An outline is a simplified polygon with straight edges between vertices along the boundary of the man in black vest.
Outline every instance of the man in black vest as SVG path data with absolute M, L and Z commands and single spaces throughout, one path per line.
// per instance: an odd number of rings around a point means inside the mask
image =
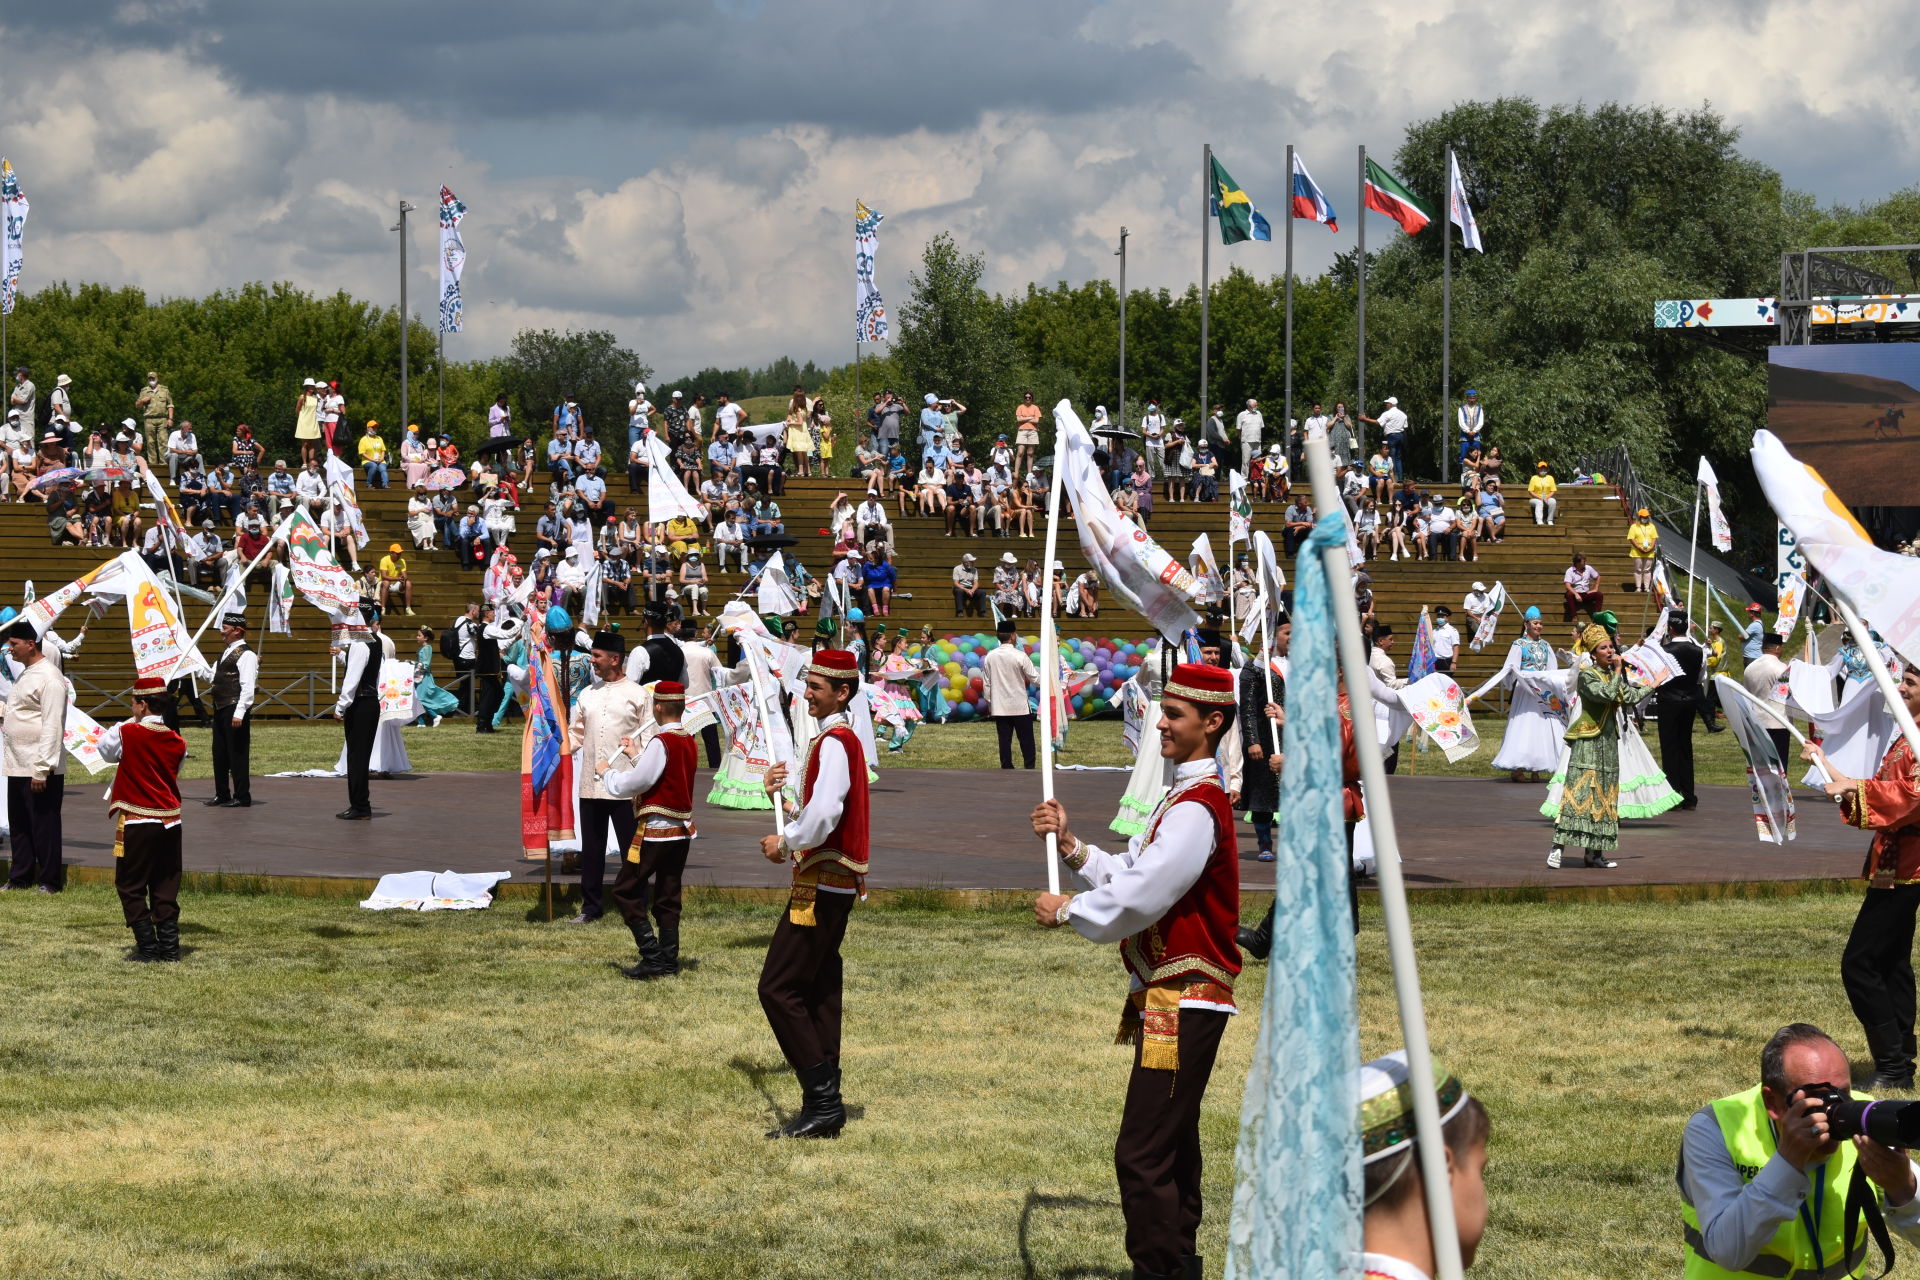
M 335 817 L 346 820 L 371 819 L 369 767 L 381 717 L 378 692 L 382 654 L 379 643 L 361 619 L 358 601 L 345 610 L 349 621 L 341 635 L 347 661 L 333 718 L 344 722 L 349 805 Z
M 222 615 L 220 632 L 227 645 L 214 667 L 210 694 L 214 712 L 212 728 L 212 760 L 215 797 L 204 802 L 208 807 L 250 807 L 250 713 L 257 686 L 258 656 L 247 644 L 247 619 L 243 613 L 231 612 Z
M 475 654 L 473 670 L 477 685 L 475 712 L 475 732 L 480 733 L 495 733 L 494 718 L 502 699 L 504 670 L 498 636 L 494 623 L 495 607 L 489 604 L 483 607 L 473 632 Z
M 1704 699 L 1701 681 L 1704 664 L 1704 651 L 1688 634 L 1686 613 L 1672 609 L 1667 616 L 1666 639 L 1661 643 L 1683 672 L 1654 690 L 1662 767 L 1672 788 L 1681 796 L 1681 810 L 1697 809 L 1692 722 Z
M 685 684 L 685 657 L 679 643 L 668 631 L 671 614 L 670 606 L 656 601 L 645 608 L 645 618 L 648 634 L 643 646 L 648 656 L 646 668 L 640 679 L 642 683 L 650 684 L 665 680 Z

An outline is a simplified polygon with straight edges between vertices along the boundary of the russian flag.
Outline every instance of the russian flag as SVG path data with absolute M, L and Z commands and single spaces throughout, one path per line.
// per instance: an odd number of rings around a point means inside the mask
M 1330 231 L 1338 231 L 1336 212 L 1311 177 L 1297 151 L 1294 155 L 1291 185 L 1291 213 L 1294 218 L 1325 223 Z

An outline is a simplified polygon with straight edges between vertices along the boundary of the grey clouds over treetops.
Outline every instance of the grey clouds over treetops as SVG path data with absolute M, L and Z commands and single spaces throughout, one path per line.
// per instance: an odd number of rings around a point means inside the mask
M 416 203 L 411 290 L 423 312 L 434 296 L 433 198 L 444 181 L 468 204 L 467 332 L 449 343 L 450 356 L 493 354 L 523 325 L 609 326 L 661 372 L 763 361 L 781 353 L 836 363 L 851 355 L 851 207 L 857 197 L 884 211 L 878 282 L 896 300 L 923 242 L 944 228 L 987 258 L 990 288 L 1110 273 L 1117 227 L 1130 227 L 1129 284 L 1180 289 L 1196 277 L 1200 142 L 1214 147 L 1279 231 L 1285 144 L 1294 141 L 1341 216 L 1341 233 L 1297 224 L 1298 267 L 1313 273 L 1353 246 L 1355 143 L 1389 163 L 1407 124 L 1462 100 L 1520 93 L 1546 103 L 1618 99 L 1688 108 L 1706 101 L 1744 130 L 1743 149 L 1824 201 L 1868 199 L 1906 184 L 1920 157 L 1912 31 L 1901 6 L 1879 0 L 1817 15 L 1789 0 L 1720 1 L 1687 8 L 1629 0 L 1602 9 L 1451 0 L 1415 11 L 1376 0 L 1340 6 L 1068 0 L 853 4 L 548 0 L 547 4 L 342 0 L 323 6 L 270 0 L 13 0 L 0 11 L 0 143 L 32 199 L 25 290 L 65 277 L 191 294 L 265 278 L 390 300 L 396 295 L 394 204 Z M 1213 255 L 1265 275 L 1281 269 L 1280 245 L 1243 244 Z

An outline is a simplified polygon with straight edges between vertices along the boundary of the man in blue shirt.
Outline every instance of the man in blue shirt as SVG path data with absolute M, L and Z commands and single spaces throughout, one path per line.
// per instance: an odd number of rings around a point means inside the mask
M 714 440 L 708 447 L 707 455 L 711 472 L 715 478 L 724 481 L 730 481 L 735 477 L 736 451 L 729 434 L 723 426 L 718 431 Z
M 1750 603 L 1746 610 L 1749 621 L 1743 632 L 1743 657 L 1745 661 L 1752 662 L 1760 657 L 1763 649 L 1764 629 L 1762 622 L 1762 607 L 1757 603 Z
M 589 465 L 585 473 L 574 485 L 575 493 L 586 505 L 589 519 L 596 531 L 605 523 L 613 511 L 607 500 L 607 486 L 596 465 Z
M 476 506 L 469 506 L 466 513 L 455 526 L 447 543 L 455 552 L 461 566 L 484 573 L 490 540 L 489 531 Z
M 571 481 L 575 472 L 572 454 L 573 450 L 570 432 L 563 428 L 556 430 L 547 450 L 548 467 L 558 484 L 565 485 Z
M 606 604 L 609 610 L 617 609 L 620 613 L 631 613 L 633 606 L 631 583 L 631 567 L 622 552 L 617 550 L 603 555 L 602 570 Z
M 933 393 L 926 393 L 923 398 L 923 408 L 920 415 L 920 426 L 919 441 L 923 458 L 936 439 L 945 431 L 945 417 L 940 410 L 938 397 Z

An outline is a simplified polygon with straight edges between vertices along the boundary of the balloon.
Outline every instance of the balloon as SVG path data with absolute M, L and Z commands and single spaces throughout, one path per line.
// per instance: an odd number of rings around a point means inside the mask
M 942 665 L 941 670 L 949 677 L 957 677 L 961 670 L 960 666 L 957 662 L 949 661 Z
M 963 702 L 955 708 L 954 717 L 959 720 L 966 721 L 974 719 L 977 713 L 973 705 Z
M 1083 710 L 1085 703 L 1085 698 L 1080 695 L 1076 695 L 1071 700 L 1072 709 L 1076 712 Z
M 977 700 L 982 696 L 983 684 L 982 678 L 977 676 L 969 680 L 966 686 L 966 692 L 969 700 Z

